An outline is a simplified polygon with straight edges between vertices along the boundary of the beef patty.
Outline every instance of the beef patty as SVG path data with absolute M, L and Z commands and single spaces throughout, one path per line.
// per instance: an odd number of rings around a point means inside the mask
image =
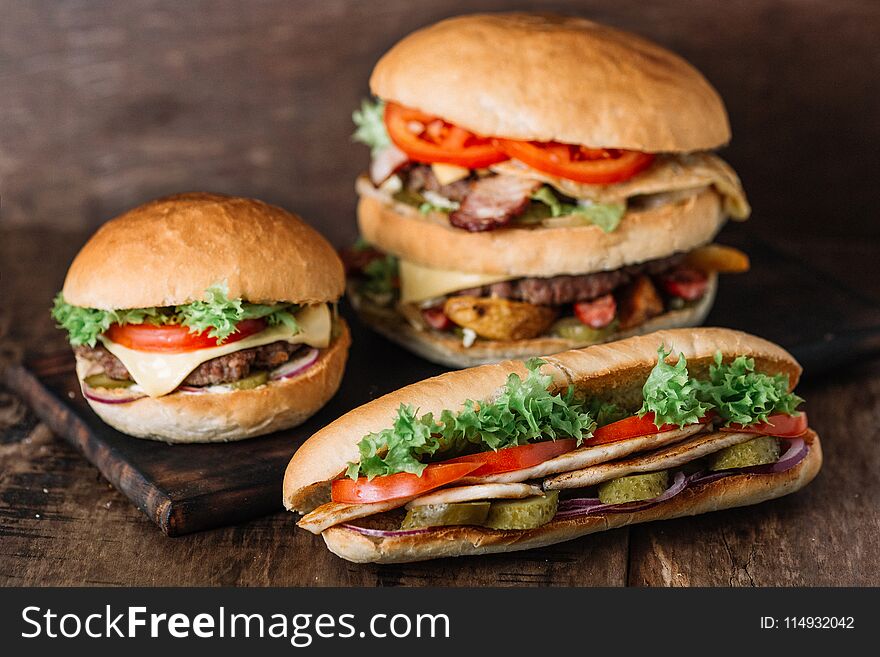
M 238 351 L 206 361 L 193 370 L 183 381 L 181 385 L 198 386 L 215 385 L 232 382 L 248 377 L 252 370 L 266 370 L 273 369 L 288 361 L 291 355 L 303 345 L 279 341 L 265 345 Z M 99 363 L 108 377 L 120 380 L 131 379 L 129 372 L 119 359 L 102 346 L 92 347 L 82 345 L 74 348 L 77 355 Z
M 469 289 L 457 291 L 454 295 L 481 296 L 492 296 L 509 299 L 520 300 L 536 305 L 558 305 L 594 299 L 608 293 L 641 275 L 657 275 L 674 267 L 682 261 L 684 254 L 676 254 L 671 256 L 638 264 L 626 266 L 616 270 L 596 272 L 582 275 L 564 275 L 547 278 L 525 278 L 500 282 Z

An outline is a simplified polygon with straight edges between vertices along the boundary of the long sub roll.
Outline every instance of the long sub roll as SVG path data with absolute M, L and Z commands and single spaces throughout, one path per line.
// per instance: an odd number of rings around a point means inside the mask
M 511 361 L 453 372 L 407 386 L 349 412 L 311 437 L 291 459 L 284 478 L 283 499 L 286 509 L 303 514 L 299 526 L 322 536 L 331 552 L 351 561 L 389 563 L 530 549 L 621 526 L 759 503 L 796 491 L 814 479 L 822 463 L 820 438 L 811 430 L 794 389 L 802 369 L 790 354 L 775 344 L 736 330 L 706 328 L 669 330 L 523 362 Z

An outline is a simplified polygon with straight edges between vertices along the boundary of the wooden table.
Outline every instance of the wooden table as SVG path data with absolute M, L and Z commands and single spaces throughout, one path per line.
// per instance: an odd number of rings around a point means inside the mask
M 354 565 L 338 559 L 324 548 L 322 539 L 295 528 L 292 515 L 282 512 L 244 524 L 169 540 L 105 481 L 86 460 L 6 394 L 0 405 L 0 421 L 7 427 L 0 434 L 0 584 L 13 585 L 409 585 L 666 585 L 863 585 L 880 583 L 880 449 L 877 410 L 880 406 L 880 364 L 869 364 L 802 387 L 814 425 L 824 440 L 826 463 L 816 482 L 796 495 L 756 507 L 622 529 L 588 537 L 536 552 L 390 566 Z M 57 350 L 64 340 L 46 315 L 48 301 L 61 283 L 67 264 L 87 234 L 15 229 L 0 233 L 0 262 L 4 263 L 1 325 L 6 353 L 12 345 L 36 353 Z M 789 245 L 818 268 L 845 278 L 854 255 L 876 262 L 880 255 L 879 245 L 811 241 Z M 875 276 L 861 287 L 873 300 L 880 300 L 880 285 Z
M 383 50 L 408 31 L 454 13 L 515 7 L 569 11 L 638 32 L 679 52 L 706 74 L 726 101 L 735 138 L 722 154 L 739 171 L 755 210 L 750 231 L 880 303 L 877 142 L 880 137 L 880 59 L 876 58 L 880 4 L 872 0 L 805 2 L 754 0 L 732 3 L 620 0 L 429 0 L 368 3 L 357 0 L 265 0 L 259 3 L 218 2 L 211 7 L 165 0 L 131 3 L 97 0 L 87 3 L 1 2 L 0 178 L 3 190 L 0 236 L 0 363 L 29 352 L 49 353 L 65 346 L 46 311 L 71 259 L 96 225 L 128 208 L 165 193 L 202 189 L 255 196 L 301 212 L 338 246 L 353 240 L 354 176 L 366 165 L 367 149 L 350 142 L 349 114 L 367 90 L 368 73 Z M 282 513 L 234 527 L 169 540 L 97 474 L 96 470 L 7 395 L 0 397 L 0 584 L 241 585 L 773 585 L 880 584 L 880 366 L 869 364 L 802 387 L 814 425 L 824 439 L 826 463 L 817 480 L 797 495 L 756 507 L 613 531 L 536 552 L 388 567 L 350 565 L 325 551 L 322 540 L 295 529 L 291 515 Z M 814 298 L 790 319 L 793 328 L 810 318 Z M 785 314 L 789 299 L 766 311 Z

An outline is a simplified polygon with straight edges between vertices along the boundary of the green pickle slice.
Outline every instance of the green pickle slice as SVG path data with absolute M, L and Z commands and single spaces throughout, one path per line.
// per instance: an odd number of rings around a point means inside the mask
M 481 525 L 485 521 L 490 509 L 490 502 L 445 503 L 422 505 L 413 507 L 409 510 L 401 525 L 402 530 L 426 527 L 458 525 Z
M 587 342 L 593 342 L 601 340 L 614 331 L 617 325 L 617 321 L 612 321 L 608 326 L 597 329 L 584 324 L 580 320 L 575 317 L 566 317 L 557 321 L 551 328 L 551 333 L 563 338 L 573 340 Z
M 258 371 L 244 378 L 230 384 L 231 387 L 237 390 L 247 390 L 255 388 L 265 384 L 268 380 L 268 372 L 264 371 Z
M 709 457 L 709 469 L 715 471 L 775 463 L 779 459 L 781 452 L 779 440 L 770 436 L 761 436 L 749 441 L 728 447 L 717 452 Z
M 604 504 L 619 504 L 645 500 L 654 498 L 660 495 L 668 488 L 669 480 L 668 471 L 663 471 L 627 476 L 604 482 L 598 486 L 598 497 Z
M 556 514 L 559 492 L 555 491 L 546 491 L 544 495 L 511 500 L 500 500 L 492 502 L 488 515 L 483 525 L 489 528 L 507 530 L 523 530 L 539 527 L 549 522 Z
M 84 381 L 90 388 L 123 389 L 134 385 L 134 381 L 129 379 L 120 380 L 111 378 L 105 373 L 100 373 L 86 377 Z

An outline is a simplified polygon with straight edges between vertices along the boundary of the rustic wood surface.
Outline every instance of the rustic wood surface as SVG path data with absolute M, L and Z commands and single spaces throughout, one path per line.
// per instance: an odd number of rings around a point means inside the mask
M 522 1 L 423 0 L 417 3 L 328 0 L 178 3 L 167 0 L 65 2 L 0 0 L 0 185 L 0 363 L 63 348 L 63 338 L 45 314 L 49 299 L 60 286 L 68 263 L 94 227 L 122 210 L 163 193 L 200 189 L 252 195 L 298 210 L 340 246 L 354 237 L 352 178 L 366 164 L 366 150 L 349 142 L 349 114 L 366 91 L 367 76 L 378 55 L 405 32 L 445 16 L 476 9 L 539 8 L 572 11 L 642 33 L 678 51 L 700 68 L 722 93 L 730 113 L 735 139 L 723 153 L 741 175 L 754 207 L 751 232 L 875 304 L 880 298 L 877 179 L 880 132 L 879 56 L 880 3 L 864 0 L 750 0 L 734 3 L 620 0 Z M 0 390 L 0 583 L 0 584 L 449 585 L 749 585 L 880 584 L 880 491 L 877 410 L 880 406 L 880 367 L 868 363 L 804 385 L 813 423 L 824 439 L 826 466 L 812 486 L 790 498 L 756 507 L 608 532 L 537 552 L 390 567 L 358 566 L 336 559 L 311 535 L 295 530 L 290 515 L 280 513 L 236 526 L 168 540 L 72 448 L 39 423 L 15 398 Z M 765 310 L 770 315 L 789 318 L 793 334 L 822 314 L 833 293 L 793 312 L 787 297 Z
M 235 526 L 168 539 L 71 446 L 53 434 L 8 393 L 0 399 L 0 420 L 11 426 L 0 434 L 0 584 L 234 585 L 672 585 L 863 585 L 880 583 L 880 455 L 877 410 L 880 406 L 880 364 L 868 364 L 809 381 L 798 389 L 808 402 L 812 423 L 824 440 L 825 466 L 816 481 L 795 496 L 754 507 L 622 529 L 531 552 L 394 566 L 354 565 L 335 558 L 318 538 L 295 528 L 292 515 L 282 512 Z M 57 351 L 65 342 L 46 315 L 48 301 L 63 277 L 67 259 L 86 235 L 17 229 L 0 232 L 0 260 L 14 266 L 3 271 L 2 329 L 5 343 L 35 353 Z M 860 252 L 876 260 L 880 257 L 880 244 L 869 250 L 853 243 L 800 242 L 791 246 L 822 270 L 833 271 L 838 253 Z M 874 276 L 863 289 L 869 298 L 880 299 L 880 284 Z M 57 255 L 35 268 L 41 252 Z

